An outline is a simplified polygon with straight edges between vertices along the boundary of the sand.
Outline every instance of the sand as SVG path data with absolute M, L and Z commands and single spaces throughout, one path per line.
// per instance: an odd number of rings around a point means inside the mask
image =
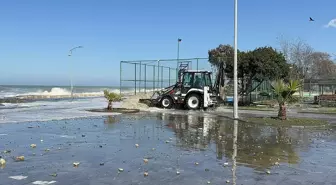
M 123 108 L 133 109 L 148 110 L 149 107 L 145 104 L 141 103 L 139 103 L 139 99 L 149 99 L 152 95 L 154 93 L 149 92 L 147 93 L 138 93 L 137 95 L 133 95 L 129 96 L 121 102 L 120 107 Z

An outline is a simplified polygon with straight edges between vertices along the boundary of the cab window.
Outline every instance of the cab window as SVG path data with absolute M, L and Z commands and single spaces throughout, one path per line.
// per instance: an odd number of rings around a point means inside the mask
M 186 87 L 191 87 L 192 83 L 192 73 L 185 73 L 183 77 L 183 86 Z
M 204 73 L 195 73 L 194 76 L 193 86 L 197 88 L 203 88 L 205 84 L 205 80 Z
M 211 76 L 210 75 L 212 74 L 208 73 L 206 74 L 205 75 L 205 85 L 211 87 L 212 85 L 211 80 Z

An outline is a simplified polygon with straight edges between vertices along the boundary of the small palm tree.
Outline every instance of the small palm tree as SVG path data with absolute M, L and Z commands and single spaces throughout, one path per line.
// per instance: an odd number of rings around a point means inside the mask
M 112 110 L 112 102 L 119 101 L 121 100 L 121 96 L 118 94 L 113 92 L 107 91 L 109 90 L 104 90 L 104 97 L 107 99 L 108 103 L 107 110 Z
M 298 92 L 299 88 L 301 87 L 300 82 L 299 80 L 291 80 L 287 83 L 286 83 L 282 80 L 278 80 L 273 84 L 272 85 L 272 89 L 278 102 L 279 106 L 278 118 L 282 120 L 286 120 L 287 119 L 286 112 L 287 111 L 286 104 L 289 102 L 295 102 L 294 93 Z

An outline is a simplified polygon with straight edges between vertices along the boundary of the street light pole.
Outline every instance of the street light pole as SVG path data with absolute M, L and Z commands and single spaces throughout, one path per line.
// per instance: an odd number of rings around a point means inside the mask
M 234 107 L 233 114 L 234 119 L 238 119 L 239 118 L 238 115 L 238 82 L 237 59 L 237 28 L 238 6 L 238 0 L 234 0 Z
M 70 71 L 70 82 L 71 96 L 72 100 L 73 98 L 73 80 L 72 77 L 73 79 L 72 74 Z M 79 48 L 83 48 L 83 46 L 79 46 L 75 47 L 69 50 L 69 52 L 68 56 L 71 57 L 72 56 L 72 52 L 77 49 Z

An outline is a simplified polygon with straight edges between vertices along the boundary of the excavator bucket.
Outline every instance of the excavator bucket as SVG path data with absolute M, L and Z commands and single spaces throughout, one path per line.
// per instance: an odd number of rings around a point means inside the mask
M 174 90 L 175 85 L 172 86 L 170 86 L 165 88 L 158 91 L 155 91 L 152 96 L 148 99 L 139 99 L 139 103 L 142 103 L 148 105 L 149 107 L 153 107 L 158 105 L 160 101 L 164 94 L 169 93 L 173 88 Z
M 157 91 L 155 91 L 152 96 L 148 99 L 139 99 L 139 103 L 141 103 L 145 104 L 150 107 L 156 106 L 158 103 L 159 92 Z

